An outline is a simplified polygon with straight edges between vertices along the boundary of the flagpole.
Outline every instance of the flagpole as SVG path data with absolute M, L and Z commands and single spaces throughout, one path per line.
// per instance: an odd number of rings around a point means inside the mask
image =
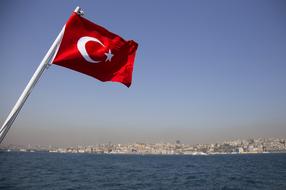
M 65 30 L 65 25 L 60 32 L 50 48 L 46 54 L 38 67 L 27 85 L 19 98 L 5 121 L 0 130 L 0 144 L 1 144 L 17 116 L 24 104 L 30 94 L 45 70 L 47 69 L 54 58 L 58 49 Z M 75 7 L 77 8 L 73 11 L 80 15 L 83 15 L 83 11 L 79 8 L 81 7 Z

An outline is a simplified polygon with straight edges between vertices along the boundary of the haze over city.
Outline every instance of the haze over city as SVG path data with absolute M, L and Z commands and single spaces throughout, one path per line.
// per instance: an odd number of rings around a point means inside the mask
M 225 140 L 265 137 L 286 138 L 286 52 L 286 2 L 281 0 L 267 1 L 253 0 L 231 1 L 225 0 L 215 1 L 147 1 L 137 2 L 129 0 L 120 1 L 15 1 L 0 1 L 0 22 L 1 26 L 0 45 L 0 124 L 1 126 L 45 54 L 74 9 L 78 5 L 84 10 L 86 18 L 127 39 L 134 39 L 139 45 L 135 61 L 132 87 L 127 89 L 123 84 L 108 82 L 104 83 L 82 74 L 54 65 L 48 69 L 35 87 L 5 139 L 3 144 L 77 145 L 105 143 L 160 142 L 174 142 L 178 140 L 187 144 L 221 142 Z

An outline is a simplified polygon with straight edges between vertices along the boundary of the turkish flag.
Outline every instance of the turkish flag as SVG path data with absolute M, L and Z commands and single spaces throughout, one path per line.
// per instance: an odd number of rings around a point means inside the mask
M 133 68 L 135 56 L 138 44 L 132 40 L 126 41 L 119 36 L 98 25 L 91 22 L 74 12 L 66 23 L 64 34 L 58 51 L 52 63 L 58 65 L 89 75 L 103 82 L 108 81 L 120 82 L 128 87 L 131 85 Z

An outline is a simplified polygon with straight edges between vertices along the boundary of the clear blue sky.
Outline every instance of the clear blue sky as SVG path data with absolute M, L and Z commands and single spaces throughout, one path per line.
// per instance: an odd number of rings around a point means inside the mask
M 47 70 L 28 99 L 5 140 L 5 144 L 41 144 L 64 145 L 107 143 L 158 142 L 173 142 L 178 139 L 185 143 L 207 143 L 239 138 L 260 137 L 286 137 L 286 2 L 282 0 L 247 0 L 235 1 L 223 0 L 213 1 L 209 0 L 183 1 L 87 1 L 0 1 L 0 61 L 0 120 L 2 124 L 53 41 L 77 4 L 85 11 L 85 17 L 94 22 L 127 39 L 132 39 L 139 43 L 133 76 L 133 83 L 130 89 L 118 83 L 103 83 L 85 75 L 54 65 Z

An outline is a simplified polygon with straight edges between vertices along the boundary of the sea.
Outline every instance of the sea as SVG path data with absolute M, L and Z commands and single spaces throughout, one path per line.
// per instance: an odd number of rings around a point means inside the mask
M 286 190 L 286 154 L 254 154 L 193 156 L 189 155 L 117 155 L 95 154 L 82 154 L 31 152 L 0 152 L 0 190 L 7 190 L 75 190 L 80 189 L 87 190 L 91 189 L 100 190 L 170 190 L 199 190 L 203 189 L 220 190 L 238 190 L 243 189 L 256 190 Z

